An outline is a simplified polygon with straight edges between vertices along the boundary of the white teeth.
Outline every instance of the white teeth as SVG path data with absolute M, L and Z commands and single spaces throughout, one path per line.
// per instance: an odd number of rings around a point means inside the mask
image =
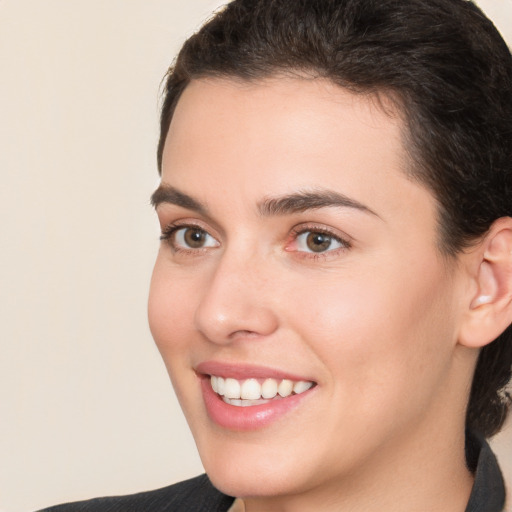
M 243 382 L 241 388 L 240 397 L 243 399 L 248 399 L 255 400 L 260 398 L 261 394 L 261 387 L 256 379 L 248 379 Z
M 288 397 L 293 393 L 298 394 L 302 393 L 310 389 L 315 383 L 308 381 L 293 381 L 288 379 L 278 380 L 271 378 L 265 379 L 262 384 L 256 378 L 250 378 L 242 381 L 232 378 L 224 378 L 212 375 L 210 380 L 213 391 L 223 397 L 224 401 L 232 405 L 243 406 L 255 405 L 262 403 L 262 399 L 267 400 L 274 399 L 278 394 L 282 398 Z
M 285 379 L 280 382 L 280 383 L 278 387 L 278 393 L 281 397 L 285 397 L 290 396 L 293 390 L 293 382 L 290 380 Z
M 276 380 L 274 379 L 269 378 L 264 381 L 261 387 L 261 396 L 266 399 L 270 399 L 274 398 L 277 394 L 278 385 Z
M 239 382 L 235 379 L 231 378 L 226 378 L 224 384 L 224 396 L 231 399 L 239 399 L 240 395 L 241 387 Z
M 223 399 L 225 403 L 229 403 L 231 405 L 242 406 L 243 400 L 239 399 L 231 399 L 224 397 L 223 398 Z
M 312 382 L 303 381 L 299 381 L 295 383 L 293 387 L 293 391 L 297 394 L 303 393 L 304 392 L 311 388 L 313 384 Z
M 258 405 L 265 402 L 266 401 L 258 400 L 234 399 L 231 399 L 224 397 L 222 397 L 223 401 L 228 404 L 240 407 L 246 407 L 256 405 Z
M 221 395 L 224 395 L 225 385 L 225 379 L 221 377 L 217 377 L 217 393 Z

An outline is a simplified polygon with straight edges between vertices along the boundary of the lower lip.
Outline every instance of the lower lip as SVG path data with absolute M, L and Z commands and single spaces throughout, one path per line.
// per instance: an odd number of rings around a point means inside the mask
M 258 405 L 244 407 L 236 406 L 225 403 L 219 395 L 213 391 L 210 382 L 210 377 L 204 374 L 201 378 L 202 392 L 208 415 L 213 422 L 226 429 L 241 431 L 257 430 L 267 426 L 297 407 L 303 399 L 311 393 L 315 387 L 300 394 L 291 395 L 287 398 L 271 400 L 266 403 Z

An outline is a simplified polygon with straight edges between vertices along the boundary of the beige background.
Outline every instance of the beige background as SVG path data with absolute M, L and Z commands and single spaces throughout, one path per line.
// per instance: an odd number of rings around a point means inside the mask
M 159 82 L 180 44 L 222 0 L 0 0 L 0 270 L 0 511 L 21 512 L 63 501 L 108 494 L 120 494 L 159 487 L 201 472 L 200 462 L 146 324 L 146 302 L 149 278 L 158 243 L 158 228 L 147 198 L 158 183 L 155 162 Z M 507 39 L 512 43 L 512 0 L 480 1 Z M 509 482 L 512 482 L 512 433 L 510 427 L 496 444 Z

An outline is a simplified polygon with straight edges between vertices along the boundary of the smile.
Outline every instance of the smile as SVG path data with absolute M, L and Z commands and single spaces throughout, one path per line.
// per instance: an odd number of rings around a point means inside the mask
M 308 390 L 313 386 L 313 382 L 301 380 L 299 381 L 293 381 L 289 379 L 277 379 L 271 378 L 261 379 L 251 378 L 243 380 L 239 380 L 234 378 L 225 378 L 218 376 L 210 375 L 210 383 L 214 392 L 221 396 L 224 402 L 230 405 L 241 407 L 254 406 L 264 404 L 271 400 L 286 398 L 293 394 L 301 394 Z
M 204 403 L 208 417 L 214 424 L 225 429 L 240 431 L 259 430 L 267 427 L 279 420 L 294 414 L 294 410 L 318 393 L 318 383 L 310 378 L 274 368 L 256 365 L 226 363 L 218 361 L 205 361 L 195 366 L 195 372 L 199 380 Z

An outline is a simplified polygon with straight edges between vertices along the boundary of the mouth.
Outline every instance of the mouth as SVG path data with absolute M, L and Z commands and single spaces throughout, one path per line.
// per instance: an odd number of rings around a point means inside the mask
M 215 424 L 225 429 L 238 431 L 257 430 L 268 426 L 281 418 L 287 416 L 310 396 L 316 394 L 317 382 L 303 377 L 266 367 L 239 364 L 235 365 L 211 361 L 202 363 L 195 368 L 196 373 L 200 380 L 203 398 L 208 416 Z
M 227 404 L 239 407 L 250 407 L 268 403 L 274 400 L 279 400 L 294 395 L 302 394 L 314 386 L 314 382 L 302 380 L 295 381 L 288 379 L 277 379 L 269 377 L 262 379 L 250 378 L 242 380 L 229 377 L 225 378 L 220 376 L 210 375 L 210 384 L 213 391 Z

